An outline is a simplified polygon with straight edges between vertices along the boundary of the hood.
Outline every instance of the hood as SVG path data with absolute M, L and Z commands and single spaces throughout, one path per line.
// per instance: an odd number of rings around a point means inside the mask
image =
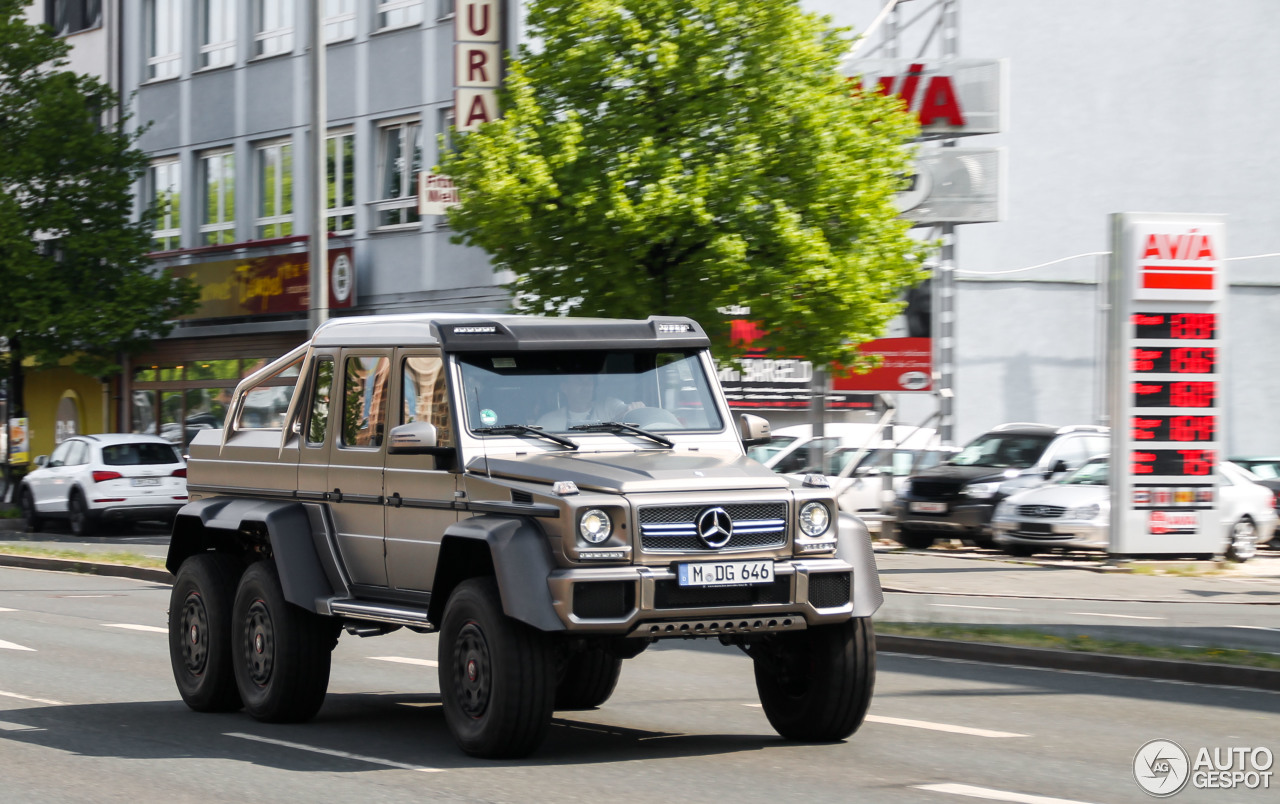
M 1102 485 L 1068 484 L 1052 483 L 1012 495 L 1006 500 L 1012 505 L 1032 505 L 1036 504 L 1062 506 L 1068 508 L 1077 507 L 1094 503 L 1103 504 L 1109 500 L 1109 486 Z
M 517 456 L 493 456 L 476 458 L 467 465 L 468 472 L 524 481 L 549 484 L 558 481 L 573 481 L 580 489 L 619 493 L 677 491 L 754 489 L 785 489 L 790 487 L 788 480 L 743 455 L 727 452 L 672 452 L 664 450 L 645 450 L 634 452 L 549 452 Z

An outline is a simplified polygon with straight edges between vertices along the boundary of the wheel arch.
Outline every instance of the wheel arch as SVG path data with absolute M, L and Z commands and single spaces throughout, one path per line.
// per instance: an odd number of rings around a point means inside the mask
M 838 516 L 837 556 L 853 566 L 852 591 L 853 617 L 869 617 L 879 609 L 883 602 L 883 593 L 874 557 L 874 553 L 869 530 L 864 522 L 856 516 L 842 512 Z

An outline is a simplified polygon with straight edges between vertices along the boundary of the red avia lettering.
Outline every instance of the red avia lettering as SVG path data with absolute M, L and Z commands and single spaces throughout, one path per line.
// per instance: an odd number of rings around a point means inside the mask
M 959 127 L 965 125 L 965 119 L 951 77 L 947 75 L 933 75 L 924 83 L 924 64 L 916 63 L 910 65 L 906 75 L 899 79 L 893 76 L 882 76 L 877 80 L 876 91 L 885 96 L 894 94 L 894 85 L 898 85 L 897 96 L 901 98 L 906 108 L 915 111 L 922 127 L 940 124 Z M 851 78 L 857 89 L 861 89 L 861 83 Z M 923 81 L 924 89 L 916 98 Z
M 1147 236 L 1142 259 L 1174 260 L 1178 261 L 1217 260 L 1216 252 L 1210 236 L 1193 229 L 1187 234 L 1179 234 L 1152 233 Z

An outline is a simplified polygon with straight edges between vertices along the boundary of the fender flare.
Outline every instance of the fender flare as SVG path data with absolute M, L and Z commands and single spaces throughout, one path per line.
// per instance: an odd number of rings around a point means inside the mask
M 874 552 L 868 528 L 862 520 L 853 515 L 841 512 L 838 519 L 837 557 L 853 566 L 852 600 L 854 617 L 871 617 L 883 603 L 883 593 L 874 557 Z
M 305 506 L 297 501 L 252 499 L 227 497 L 211 497 L 186 504 L 176 516 L 165 565 L 175 576 L 184 561 L 192 555 L 208 551 L 225 552 L 245 557 L 253 539 L 265 537 L 270 543 L 286 601 L 310 611 L 318 611 L 317 600 L 332 598 L 334 588 L 317 553 L 311 519 Z
M 481 515 L 459 521 L 446 529 L 442 537 L 440 555 L 433 586 L 432 612 L 434 621 L 439 621 L 453 585 L 449 573 L 456 572 L 446 563 L 451 541 L 456 547 L 461 543 L 483 546 L 487 552 L 498 582 L 504 614 L 542 631 L 562 631 L 566 628 L 555 612 L 548 579 L 555 566 L 546 536 L 538 525 L 528 518 Z

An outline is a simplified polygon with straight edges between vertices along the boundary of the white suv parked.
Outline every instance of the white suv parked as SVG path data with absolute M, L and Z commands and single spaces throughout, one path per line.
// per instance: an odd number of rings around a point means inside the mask
M 46 519 L 67 519 L 73 533 L 82 536 L 91 534 L 99 522 L 155 520 L 169 522 L 187 501 L 186 465 L 177 448 L 157 436 L 136 434 L 75 435 L 62 442 L 51 455 L 36 457 L 37 468 L 26 475 L 19 493 L 19 500 L 29 528 L 37 531 Z

